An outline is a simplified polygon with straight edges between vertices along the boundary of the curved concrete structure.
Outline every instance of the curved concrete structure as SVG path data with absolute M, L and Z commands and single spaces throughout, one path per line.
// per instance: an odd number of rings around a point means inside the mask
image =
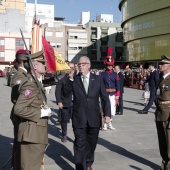
M 144 61 L 159 60 L 160 56 L 164 54 L 170 56 L 170 0 L 120 0 L 119 8 L 122 12 L 122 26 L 124 35 L 124 39 L 125 51 L 126 61 Z

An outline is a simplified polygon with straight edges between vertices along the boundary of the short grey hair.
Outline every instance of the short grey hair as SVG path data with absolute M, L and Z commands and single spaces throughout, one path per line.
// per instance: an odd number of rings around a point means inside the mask
M 91 62 L 89 58 L 90 57 L 84 56 L 83 56 L 79 58 L 80 61 L 81 58 L 85 58 L 89 63 L 91 66 Z

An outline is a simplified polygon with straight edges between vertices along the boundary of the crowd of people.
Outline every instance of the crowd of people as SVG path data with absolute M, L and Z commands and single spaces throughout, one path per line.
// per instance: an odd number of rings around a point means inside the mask
M 55 77 L 46 80 L 42 80 L 42 76 L 46 73 L 44 56 L 43 51 L 33 55 L 28 54 L 26 50 L 21 50 L 17 51 L 16 55 L 17 71 L 11 79 L 10 85 L 12 89 L 11 94 L 11 100 L 13 104 L 10 117 L 14 126 L 14 140 L 12 160 L 12 166 L 14 170 L 39 170 L 42 163 L 45 149 L 48 142 L 48 119 L 51 114 L 51 110 L 47 103 L 47 99 L 44 87 L 50 86 L 55 84 L 56 88 L 55 92 L 56 102 L 59 108 L 59 115 L 62 134 L 61 142 L 67 143 L 67 123 L 72 119 L 72 124 L 74 136 L 74 161 L 76 170 L 92 170 L 92 166 L 94 162 L 94 156 L 100 130 L 115 130 L 113 117 L 116 115 L 123 115 L 123 100 L 124 86 L 138 85 L 139 89 L 145 89 L 145 93 L 149 91 L 149 96 L 146 97 L 149 102 L 145 101 L 145 106 L 143 110 L 138 110 L 139 114 L 147 114 L 154 101 L 156 106 L 155 118 L 159 144 L 162 161 L 160 168 L 162 170 L 170 170 L 170 143 L 168 142 L 170 139 L 169 122 L 170 92 L 169 88 L 170 84 L 170 58 L 167 56 L 162 56 L 162 60 L 159 64 L 159 72 L 154 66 L 154 64 L 150 64 L 147 70 L 141 68 L 131 69 L 127 66 L 125 70 L 121 70 L 119 65 L 115 65 L 112 55 L 112 49 L 108 47 L 108 54 L 104 61 L 105 70 L 91 70 L 91 63 L 89 58 L 85 56 L 79 58 L 78 63 L 69 62 L 70 71 L 59 78 Z

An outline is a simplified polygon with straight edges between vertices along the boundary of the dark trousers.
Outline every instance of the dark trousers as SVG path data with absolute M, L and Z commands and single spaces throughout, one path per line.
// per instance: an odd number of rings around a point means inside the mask
M 150 96 L 148 104 L 147 104 L 143 110 L 146 111 L 148 111 L 150 109 L 153 104 L 154 101 L 155 103 L 156 95 L 156 91 L 150 91 Z
M 157 121 L 156 124 L 157 132 L 158 136 L 158 140 L 159 144 L 160 154 L 162 158 L 162 166 L 165 170 L 165 167 L 170 169 L 170 128 L 167 126 L 169 126 L 169 122 L 167 121 Z
M 63 138 L 65 136 L 67 136 L 67 124 L 70 117 L 70 107 L 63 107 L 63 109 L 60 109 L 61 115 L 61 126 L 62 134 Z
M 95 128 L 88 127 L 84 128 L 75 128 L 73 129 L 75 137 L 74 146 L 74 155 L 76 170 L 86 170 L 86 168 L 92 165 L 94 161 L 94 153 L 97 143 L 99 132 L 99 128 Z
M 116 112 L 124 113 L 123 112 L 123 94 L 120 94 L 119 99 L 119 101 L 117 102 L 119 102 L 117 106 L 116 107 Z

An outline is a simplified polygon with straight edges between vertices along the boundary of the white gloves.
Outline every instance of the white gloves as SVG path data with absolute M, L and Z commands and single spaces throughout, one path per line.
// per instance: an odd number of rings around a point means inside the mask
M 47 109 L 41 109 L 41 119 L 43 117 L 47 117 L 51 115 L 51 109 L 49 108 Z

